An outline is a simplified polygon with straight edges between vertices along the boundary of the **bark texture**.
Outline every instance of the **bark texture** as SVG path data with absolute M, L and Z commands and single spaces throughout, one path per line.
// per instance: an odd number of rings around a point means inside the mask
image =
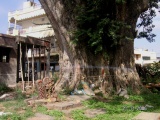
M 68 86 L 73 89 L 80 81 L 82 79 L 81 76 L 94 76 L 103 75 L 104 79 L 101 84 L 102 84 L 102 88 L 104 93 L 110 93 L 113 89 L 118 90 L 123 87 L 124 88 L 131 87 L 132 90 L 138 91 L 141 84 L 139 77 L 135 68 L 134 59 L 134 40 L 119 40 L 120 45 L 110 48 L 109 46 L 107 49 L 108 54 L 109 52 L 110 60 L 105 60 L 102 55 L 95 55 L 82 44 L 74 46 L 71 42 L 73 38 L 72 32 L 77 29 L 75 17 L 76 15 L 74 11 L 76 6 L 84 4 L 79 0 L 39 0 L 43 7 L 50 21 L 55 32 L 56 39 L 60 49 L 60 62 L 59 60 L 60 68 L 60 74 L 59 79 L 56 86 L 57 90 L 59 90 L 64 87 Z M 115 16 L 114 19 L 125 22 L 131 26 L 130 31 L 123 29 L 119 32 L 123 35 L 126 35 L 132 38 L 136 38 L 135 28 L 137 20 L 140 14 L 148 8 L 148 0 L 126 0 L 125 4 L 114 4 L 113 7 Z M 113 4 L 113 1 L 108 2 Z M 96 77 L 95 81 L 99 80 Z

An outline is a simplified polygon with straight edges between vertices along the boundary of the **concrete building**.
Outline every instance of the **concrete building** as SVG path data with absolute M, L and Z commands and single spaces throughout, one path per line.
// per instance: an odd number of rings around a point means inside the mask
M 23 8 L 20 10 L 13 11 L 8 13 L 8 24 L 9 22 L 7 34 L 15 36 L 17 35 L 25 37 L 29 36 L 46 40 L 50 41 L 50 58 L 51 68 L 53 71 L 53 68 L 57 68 L 59 59 L 58 51 L 59 51 L 58 47 L 56 44 L 55 38 L 54 35 L 54 31 L 50 24 L 50 23 L 46 15 L 44 10 L 40 4 L 38 4 L 34 3 L 34 0 L 27 0 L 27 1 L 23 3 Z M 34 49 L 35 63 L 36 61 L 38 65 L 38 57 L 35 56 L 39 56 L 39 51 L 43 60 L 42 67 L 40 68 L 45 69 L 43 63 L 44 65 L 46 60 L 45 59 L 46 57 L 45 53 L 46 53 L 44 49 L 41 49 L 41 51 L 37 50 Z M 28 57 L 31 58 L 31 49 L 28 49 Z M 36 67 L 39 68 L 39 67 L 40 66 Z
M 139 49 L 135 49 L 134 52 L 135 63 L 138 64 L 143 65 L 152 63 L 157 62 L 156 52 L 152 52 L 147 50 Z

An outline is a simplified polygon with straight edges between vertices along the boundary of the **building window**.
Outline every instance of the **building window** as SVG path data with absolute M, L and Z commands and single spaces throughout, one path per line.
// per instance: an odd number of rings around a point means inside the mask
M 6 62 L 7 60 L 7 56 L 3 56 L 2 61 L 2 62 Z
M 12 48 L 0 47 L 0 62 L 9 63 L 9 58 L 10 60 L 9 56 L 11 49 Z
M 150 57 L 148 56 L 143 56 L 143 58 L 142 56 L 143 60 L 150 60 Z

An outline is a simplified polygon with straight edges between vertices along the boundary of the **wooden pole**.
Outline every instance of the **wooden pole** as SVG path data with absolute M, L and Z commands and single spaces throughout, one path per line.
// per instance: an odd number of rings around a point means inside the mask
M 27 67 L 28 75 L 27 73 L 28 81 L 28 87 L 29 85 L 29 62 L 28 53 L 28 49 L 26 44 L 26 51 L 27 63 Z
M 35 84 L 34 75 L 34 46 L 33 44 L 32 51 L 32 78 L 33 84 L 33 88 L 35 88 Z
M 26 54 L 25 45 L 21 44 L 22 54 L 22 69 L 24 82 L 25 85 L 25 64 L 26 60 L 25 57 L 26 59 Z
M 41 50 L 41 47 L 39 47 L 39 64 L 40 76 L 40 80 L 41 78 L 41 52 L 40 54 Z
M 45 53 L 45 47 L 44 49 L 44 67 L 43 78 L 45 77 L 45 73 L 46 69 L 45 65 L 46 61 L 45 58 L 46 60 Z
M 20 55 L 20 47 L 18 43 L 17 46 L 17 74 L 16 72 L 17 78 L 16 83 L 20 82 L 19 81 L 19 67 Z
M 21 42 L 20 45 L 20 66 L 21 72 L 22 84 L 23 88 L 22 88 L 24 92 L 24 80 L 23 76 L 22 63 L 22 51 Z
M 49 76 L 50 66 L 50 49 L 47 49 L 46 58 L 46 76 L 49 77 L 51 76 Z

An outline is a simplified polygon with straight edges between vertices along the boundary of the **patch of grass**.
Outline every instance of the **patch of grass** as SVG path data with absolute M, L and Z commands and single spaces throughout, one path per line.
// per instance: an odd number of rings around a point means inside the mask
M 21 116 L 17 114 L 11 114 L 9 115 L 4 115 L 0 116 L 0 120 L 23 120 Z
M 75 110 L 71 112 L 72 116 L 73 119 L 76 120 L 89 120 L 89 118 L 87 118 L 84 114 L 84 110 Z
M 55 117 L 56 120 L 62 120 L 62 119 L 64 115 L 64 113 L 60 111 L 56 110 L 46 110 L 48 109 L 42 106 L 38 106 L 37 108 L 37 112 L 38 112 L 48 115 Z
M 34 113 L 32 109 L 33 108 L 27 107 L 24 114 L 22 115 L 23 119 L 25 119 L 34 115 Z
M 114 96 L 102 99 L 99 99 L 99 97 L 94 97 L 91 99 L 83 102 L 84 106 L 87 108 L 79 110 L 75 110 L 71 112 L 71 117 L 75 120 L 127 120 L 131 119 L 136 115 L 141 112 L 143 111 L 139 109 L 139 107 L 147 105 L 154 106 L 151 108 L 147 108 L 147 110 L 145 111 L 152 112 L 160 112 L 160 107 L 159 109 L 160 104 L 159 97 L 160 99 L 160 94 L 157 94 L 145 91 L 142 94 L 138 95 L 130 94 L 129 97 L 130 95 L 129 99 L 126 99 L 122 97 Z M 34 109 L 26 105 L 26 103 L 24 103 L 24 99 L 25 97 L 21 91 L 18 91 L 17 93 L 19 97 L 14 100 L 10 101 L 2 101 L 1 103 L 4 108 L 5 106 L 5 112 L 11 112 L 12 114 L 10 115 L 0 116 L 0 120 L 24 120 L 29 117 L 34 115 L 35 112 L 39 112 L 44 114 L 52 116 L 57 120 L 63 120 L 65 117 L 64 113 L 60 111 L 56 110 L 49 110 L 46 108 L 40 105 L 36 107 L 36 111 L 34 111 Z M 86 109 L 98 109 L 100 108 L 106 110 L 106 112 L 107 113 L 98 115 L 93 118 L 89 118 L 84 114 Z
M 36 111 L 42 113 L 46 114 L 47 112 L 47 108 L 40 105 L 40 106 L 37 107 Z
M 35 114 L 33 113 L 31 108 L 27 108 L 24 113 L 18 114 L 17 111 L 11 112 L 11 114 L 5 115 L 0 116 L 0 120 L 24 120 L 28 118 L 29 117 L 33 116 Z
M 47 110 L 47 115 L 49 115 L 55 117 L 56 120 L 62 120 L 62 119 L 64 115 L 64 113 L 60 111 L 56 110 L 49 110 L 48 112 Z
M 21 108 L 27 107 L 27 104 L 22 100 L 16 100 L 12 101 L 6 101 L 2 102 L 3 105 L 6 109 L 15 111 L 16 110 L 23 109 Z
M 14 106 L 16 105 L 16 101 L 2 101 L 4 102 L 0 102 L 2 103 L 4 107 L 8 109 L 9 107 Z
M 104 114 L 98 115 L 95 117 L 91 119 L 93 120 L 112 120 L 110 119 L 117 120 L 128 120 L 132 118 L 139 113 L 143 111 L 141 108 L 143 106 L 149 105 L 154 107 L 149 107 L 144 111 L 153 112 L 159 112 L 160 110 L 159 105 L 160 107 L 160 100 L 159 102 L 160 95 L 158 94 L 151 93 L 149 92 L 149 93 L 145 94 L 147 93 L 143 94 L 143 93 L 139 95 L 130 95 L 130 98 L 128 99 L 126 99 L 122 97 L 114 96 L 107 101 L 109 102 L 102 102 L 96 98 L 95 100 L 94 98 L 83 102 L 84 105 L 91 109 L 95 109 L 102 108 L 106 110 L 106 113 Z M 79 119 L 82 120 L 90 120 L 90 118 L 88 118 L 85 116 L 84 115 L 84 111 L 75 111 L 72 115 L 74 119 L 75 120 Z
M 24 120 L 29 117 L 34 115 L 32 108 L 28 107 L 26 103 L 24 102 L 24 98 L 25 98 L 22 94 L 21 92 L 17 93 L 16 94 L 16 98 L 14 100 L 2 101 L 1 103 L 5 108 L 5 112 L 9 112 L 13 114 L 8 115 L 4 115 L 0 117 L 0 120 Z M 20 114 L 17 113 L 21 112 L 20 113 Z

